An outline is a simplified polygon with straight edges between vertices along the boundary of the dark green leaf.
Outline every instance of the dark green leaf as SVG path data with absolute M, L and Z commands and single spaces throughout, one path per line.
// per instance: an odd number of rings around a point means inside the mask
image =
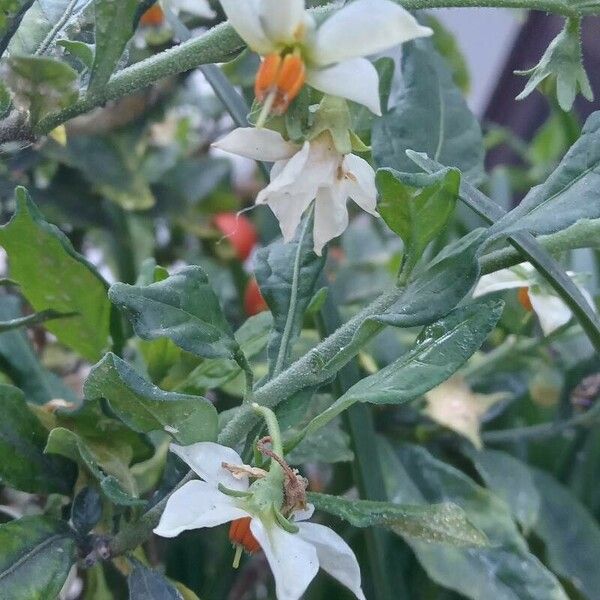
M 164 280 L 147 286 L 133 286 L 121 283 L 114 284 L 109 291 L 109 297 L 115 305 L 126 313 L 139 337 L 145 340 L 168 338 L 181 348 L 198 356 L 206 358 L 225 358 L 234 359 L 239 350 L 230 327 L 223 314 L 218 299 L 209 283 L 207 275 L 200 266 L 189 266 Z
M 533 469 L 533 479 L 542 500 L 537 522 L 534 527 L 536 534 L 544 541 L 549 565 L 556 573 L 570 580 L 577 589 L 591 599 L 596 597 L 600 588 L 600 572 L 596 558 L 600 555 L 600 530 L 597 521 L 570 491 L 546 473 Z
M 94 94 L 106 84 L 115 70 L 128 42 L 134 33 L 136 22 L 136 13 L 141 0 L 95 0 L 95 43 L 96 51 L 87 94 Z
M 23 332 L 14 330 L 0 334 L 0 366 L 18 387 L 23 390 L 28 401 L 37 404 L 43 404 L 58 397 L 70 402 L 75 402 L 77 398 L 74 392 L 55 375 L 46 369 L 40 362 L 29 341 Z M 9 321 L 21 318 L 21 303 L 19 299 L 13 296 L 3 295 L 0 298 L 0 320 Z
M 145 566 L 136 561 L 133 571 L 128 577 L 129 595 L 129 600 L 183 600 L 183 597 L 176 588 L 159 573 Z
M 102 513 L 102 503 L 101 496 L 95 488 L 87 486 L 80 491 L 74 498 L 71 509 L 71 520 L 74 528 L 82 535 L 89 533 L 101 519 Z
M 327 463 L 347 462 L 354 460 L 354 454 L 350 446 L 350 439 L 348 434 L 344 431 L 338 423 L 334 422 L 327 425 L 301 441 L 290 453 L 286 455 L 286 459 L 290 464 L 295 465 L 318 462 Z
M 84 392 L 88 399 L 104 398 L 108 401 L 113 412 L 127 425 L 137 431 L 144 433 L 159 430 L 167 432 L 180 444 L 188 445 L 201 441 L 213 441 L 217 434 L 217 413 L 213 405 L 203 398 L 164 391 L 143 379 L 125 362 L 110 352 L 93 368 L 85 383 Z
M 0 588 L 3 598 L 14 600 L 49 600 L 57 597 L 76 559 L 76 546 L 73 534 L 65 522 L 39 516 L 21 518 L 0 527 Z
M 106 294 L 106 284 L 93 267 L 80 255 L 76 253 L 66 236 L 56 227 L 46 222 L 23 188 L 17 188 L 17 211 L 8 224 L 0 228 L 0 242 L 9 256 L 11 277 L 19 282 L 23 293 L 36 311 L 53 310 L 64 313 L 78 313 L 75 317 L 48 322 L 45 327 L 57 336 L 60 341 L 90 360 L 96 360 L 108 347 L 111 306 Z
M 374 123 L 372 134 L 373 157 L 377 167 L 390 167 L 401 171 L 416 172 L 415 166 L 404 152 L 409 149 L 424 152 L 448 166 L 457 167 L 472 178 L 479 179 L 483 170 L 483 147 L 480 127 L 453 81 L 452 76 L 441 57 L 433 50 L 429 42 L 419 41 L 403 45 L 403 91 L 395 107 Z
M 453 213 L 458 196 L 460 181 L 460 172 L 450 169 L 431 175 L 400 173 L 392 169 L 380 169 L 377 173 L 376 182 L 380 197 L 377 209 L 389 227 L 402 238 L 405 246 L 405 266 L 410 272 L 419 260 L 427 247 L 442 231 Z
M 7 81 L 13 94 L 15 104 L 21 108 L 29 111 L 31 121 L 35 125 L 45 116 L 51 112 L 66 108 L 75 102 L 78 98 L 77 73 L 74 69 L 65 63 L 48 57 L 20 56 L 11 56 L 8 60 L 8 68 Z
M 466 452 L 474 464 L 478 472 L 490 490 L 500 498 L 505 501 L 525 531 L 530 531 L 539 516 L 541 499 L 533 480 L 530 470 L 522 463 L 508 454 L 500 451 L 490 450 L 478 451 L 471 447 L 466 447 Z
M 136 498 L 137 492 L 134 478 L 129 470 L 128 465 L 132 457 L 131 448 L 122 444 L 118 445 L 115 440 L 109 438 L 102 440 L 86 439 L 68 429 L 60 427 L 52 430 L 49 434 L 45 452 L 60 455 L 75 461 L 88 470 L 98 481 L 102 490 L 110 500 L 116 504 L 129 506 L 144 504 L 144 501 Z
M 306 217 L 300 227 L 295 239 L 287 244 L 277 241 L 257 252 L 255 274 L 262 293 L 273 315 L 273 331 L 268 346 L 268 354 L 270 362 L 270 375 L 276 375 L 288 364 L 293 345 L 301 330 L 304 314 L 316 290 L 317 281 L 325 262 L 325 257 L 319 257 L 313 252 L 312 217 Z
M 487 546 L 487 537 L 470 523 L 464 511 L 456 505 L 448 503 L 429 505 L 406 505 L 364 500 L 353 500 L 317 493 L 309 493 L 308 498 L 315 508 L 332 514 L 348 522 L 356 527 L 365 527 L 380 526 L 388 528 L 400 535 L 428 543 L 442 543 L 457 546 Z
M 27 11 L 35 0 L 0 0 L 0 57 L 4 52 L 9 42 L 22 20 Z
M 48 434 L 46 430 L 28 408 L 23 392 L 17 388 L 1 384 L 0 389 L 0 451 L 0 478 L 4 484 L 26 492 L 41 494 L 58 493 L 69 494 L 75 481 L 76 475 L 74 465 L 60 457 L 51 457 L 44 454 Z

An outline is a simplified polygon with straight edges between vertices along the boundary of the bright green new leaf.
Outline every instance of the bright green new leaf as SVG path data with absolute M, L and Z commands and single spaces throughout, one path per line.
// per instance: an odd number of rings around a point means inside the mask
M 546 78 L 552 78 L 556 83 L 556 93 L 559 105 L 565 111 L 570 111 L 579 91 L 588 101 L 593 101 L 594 96 L 583 62 L 581 42 L 581 26 L 579 17 L 567 20 L 563 29 L 550 44 L 537 65 L 529 70 L 515 71 L 517 75 L 531 76 L 522 92 L 517 96 L 517 100 L 526 99 Z
M 440 543 L 467 547 L 487 546 L 487 537 L 471 523 L 462 509 L 451 503 L 428 505 L 407 505 L 363 500 L 354 500 L 318 493 L 309 493 L 308 498 L 315 508 L 329 513 L 348 522 L 356 527 L 365 527 L 380 526 L 388 528 L 400 535 L 429 543 Z
M 145 380 L 125 362 L 110 352 L 92 369 L 84 385 L 84 393 L 87 399 L 103 398 L 107 400 L 113 412 L 127 425 L 137 431 L 145 433 L 160 430 L 167 432 L 180 444 L 187 445 L 202 441 L 212 441 L 216 439 L 217 431 L 217 412 L 213 405 L 202 397 L 185 395 L 164 391 Z
M 0 480 L 5 484 L 25 492 L 41 494 L 60 493 L 67 495 L 71 492 L 76 476 L 74 465 L 61 457 L 54 457 L 44 454 L 48 433 L 42 425 L 29 409 L 22 391 L 12 386 L 0 384 L 0 453 Z
M 32 516 L 19 519 L 0 526 L 0 588 L 2 597 L 11 600 L 46 600 L 57 598 L 77 557 L 75 538 L 74 534 L 65 522 L 41 516 Z
M 6 78 L 13 95 L 15 104 L 22 109 L 28 110 L 33 124 L 37 124 L 42 118 L 51 112 L 66 108 L 77 100 L 79 93 L 77 85 L 77 72 L 67 64 L 49 57 L 29 56 L 11 56 L 7 62 L 9 70 Z
M 65 39 L 61 39 L 56 42 L 57 44 L 62 47 L 73 56 L 79 59 L 86 68 L 91 68 L 94 60 L 94 47 L 81 41 Z
M 95 43 L 96 51 L 87 94 L 93 94 L 106 84 L 115 70 L 128 42 L 135 32 L 137 9 L 144 4 L 146 0 L 96 0 L 94 5 L 95 11 Z
M 458 196 L 460 181 L 460 171 L 448 169 L 432 175 L 420 174 L 400 173 L 392 169 L 380 169 L 377 173 L 376 182 L 380 197 L 377 210 L 391 229 L 402 238 L 405 248 L 405 266 L 410 272 L 419 260 L 427 247 L 442 231 L 453 213 Z
M 63 343 L 89 360 L 97 360 L 109 345 L 109 333 L 111 305 L 107 298 L 106 285 L 103 279 L 89 263 L 75 251 L 66 236 L 56 227 L 46 222 L 23 188 L 16 188 L 17 206 L 16 212 L 8 224 L 0 228 L 0 242 L 9 256 L 11 277 L 20 284 L 22 292 L 36 311 L 52 310 L 64 313 L 77 313 L 77 316 L 47 322 L 45 327 Z
M 325 256 L 318 257 L 313 250 L 312 217 L 308 216 L 304 219 L 294 240 L 289 243 L 275 242 L 257 252 L 255 274 L 263 296 L 273 315 L 273 331 L 268 346 L 268 355 L 270 363 L 270 375 L 277 374 L 288 365 L 293 345 L 300 333 L 305 312 L 315 294 L 318 279 L 325 262 Z
M 480 126 L 468 107 L 461 93 L 452 80 L 452 75 L 442 59 L 432 48 L 430 42 L 418 41 L 403 45 L 402 71 L 403 75 L 403 91 L 395 107 L 374 123 L 371 141 L 375 164 L 379 167 L 389 167 L 404 172 L 420 172 L 404 152 L 409 149 L 425 153 L 447 166 L 456 167 L 471 179 L 479 180 L 483 172 L 483 144 Z
M 219 300 L 213 290 L 203 269 L 198 266 L 189 266 L 164 280 L 147 286 L 134 286 L 121 283 L 114 284 L 109 291 L 109 297 L 118 308 L 126 313 L 139 337 L 145 340 L 168 338 L 182 349 L 204 358 L 226 358 L 235 360 L 239 352 L 239 347 L 219 304 Z

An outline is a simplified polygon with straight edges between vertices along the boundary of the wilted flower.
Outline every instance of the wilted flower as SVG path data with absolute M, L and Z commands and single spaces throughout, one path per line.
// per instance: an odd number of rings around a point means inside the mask
M 519 299 L 524 308 L 535 312 L 539 320 L 543 333 L 547 335 L 569 322 L 573 315 L 570 309 L 561 298 L 556 295 L 553 290 L 546 286 L 537 273 L 536 269 L 529 263 L 521 263 L 520 265 L 483 276 L 478 283 L 473 293 L 473 297 L 479 297 L 493 292 L 510 289 L 519 289 Z M 581 292 L 590 305 L 595 310 L 593 299 L 584 287 L 577 285 Z M 566 273 L 573 279 L 576 275 L 571 272 Z
M 331 529 L 319 524 L 306 522 L 312 515 L 314 508 L 308 504 L 307 510 L 294 510 L 288 517 L 288 527 L 284 528 L 263 494 L 261 500 L 253 498 L 247 477 L 261 477 L 263 472 L 243 464 L 238 454 L 230 448 L 209 442 L 203 442 L 185 447 L 172 445 L 171 449 L 194 470 L 203 481 L 191 481 L 171 495 L 155 533 L 164 537 L 174 537 L 186 530 L 215 526 L 230 522 L 230 537 L 235 545 L 252 553 L 263 550 L 274 575 L 278 600 L 296 600 L 300 598 L 321 567 L 353 592 L 361 600 L 365 598 L 362 591 L 359 565 L 350 547 Z M 296 533 L 289 531 L 291 525 Z
M 325 132 L 301 146 L 287 141 L 278 133 L 269 129 L 251 128 L 238 128 L 214 144 L 217 148 L 253 159 L 274 162 L 270 177 L 270 184 L 257 195 L 256 203 L 268 205 L 278 219 L 284 240 L 288 242 L 293 238 L 302 216 L 314 199 L 314 251 L 320 255 L 325 244 L 342 233 L 348 226 L 347 198 L 351 198 L 364 210 L 377 217 L 375 173 L 367 161 L 351 153 L 342 154 L 336 149 L 330 134 Z
M 431 29 L 421 26 L 409 12 L 390 0 L 357 0 L 337 11 L 318 26 L 310 13 L 306 11 L 304 0 L 220 0 L 223 8 L 231 24 L 252 50 L 265 57 L 256 79 L 255 91 L 258 100 L 265 103 L 266 112 L 283 113 L 306 82 L 322 92 L 354 101 L 366 106 L 376 114 L 380 114 L 377 72 L 371 63 L 363 57 L 389 48 L 415 38 L 431 35 Z

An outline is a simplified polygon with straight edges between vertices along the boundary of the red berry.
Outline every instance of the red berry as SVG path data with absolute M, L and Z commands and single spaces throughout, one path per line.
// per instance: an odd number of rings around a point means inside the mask
M 256 279 L 252 278 L 248 281 L 244 295 L 244 308 L 247 316 L 252 316 L 269 309 L 268 306 L 261 293 L 258 285 Z
M 212 221 L 216 227 L 228 240 L 234 249 L 240 261 L 246 260 L 252 251 L 257 242 L 258 238 L 254 225 L 246 216 L 228 212 L 215 214 Z

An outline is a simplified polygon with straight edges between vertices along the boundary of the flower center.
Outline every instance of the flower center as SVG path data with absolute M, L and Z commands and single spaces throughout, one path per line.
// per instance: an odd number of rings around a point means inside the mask
M 529 312 L 533 311 L 533 308 L 530 297 L 528 292 L 528 288 L 524 287 L 523 288 L 519 288 L 518 293 L 518 300 L 525 310 Z
M 259 102 L 268 104 L 268 112 L 278 115 L 284 114 L 291 102 L 296 98 L 305 82 L 306 76 L 306 67 L 301 57 L 295 53 L 289 53 L 283 56 L 273 52 L 264 58 L 258 71 L 255 82 L 255 95 Z
M 245 517 L 239 519 L 233 520 L 230 525 L 229 533 L 229 537 L 233 544 L 244 549 L 250 553 L 257 553 L 261 548 L 258 542 L 253 535 L 250 529 L 251 517 Z

